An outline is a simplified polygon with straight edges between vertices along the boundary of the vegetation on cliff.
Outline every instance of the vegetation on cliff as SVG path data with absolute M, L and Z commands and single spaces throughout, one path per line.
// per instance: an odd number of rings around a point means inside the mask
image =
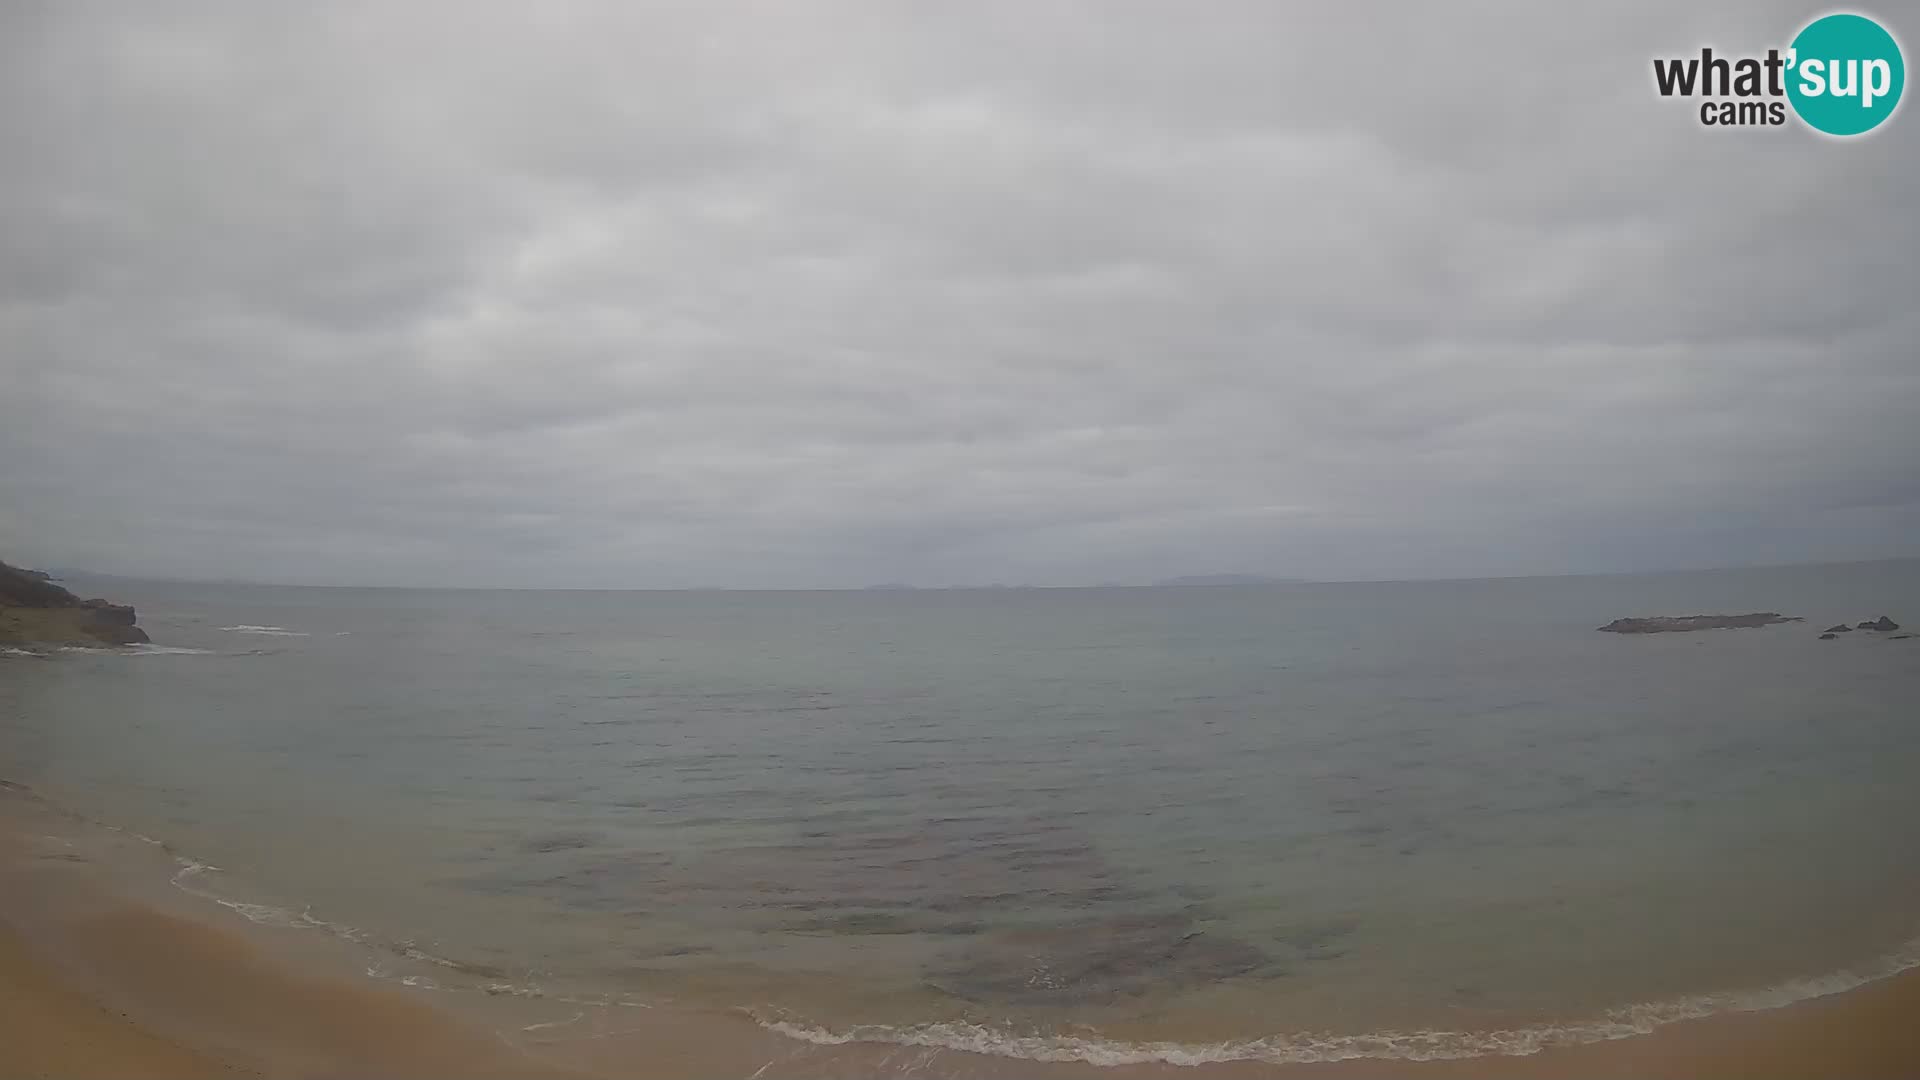
M 102 599 L 82 599 L 39 572 L 20 569 L 0 561 L 0 646 L 133 644 L 148 642 L 148 635 L 136 625 L 136 612 L 131 606 L 113 604 Z

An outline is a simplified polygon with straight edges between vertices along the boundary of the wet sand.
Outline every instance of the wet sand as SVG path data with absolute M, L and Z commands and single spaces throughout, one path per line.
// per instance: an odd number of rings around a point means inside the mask
M 0 1074 L 54 1077 L 274 1077 L 348 1075 L 527 1077 L 556 1075 L 418 1001 L 381 988 L 297 970 L 234 932 L 132 901 L 108 888 L 98 866 L 53 835 L 23 832 L 14 821 L 0 818 Z
M 10 1075 L 36 1077 L 113 1077 L 146 1076 L 161 1078 L 235 1077 L 253 1074 L 135 1025 L 123 1014 L 111 1010 L 57 978 L 27 952 L 18 935 L 0 931 L 0 1070 Z
M 1648 1036 L 1514 1057 L 1426 1063 L 1371 1061 L 1289 1066 L 1235 1063 L 1191 1067 L 1042 1064 L 939 1049 L 865 1045 L 815 1046 L 768 1033 L 741 1016 L 673 1008 L 596 1009 L 421 992 L 355 976 L 351 966 L 275 944 L 302 935 L 253 927 L 229 912 L 181 894 L 132 895 L 91 845 L 62 838 L 53 814 L 10 793 L 0 791 L 0 1075 L 39 1077 L 321 1077 L 349 1075 L 519 1077 L 845 1077 L 878 1076 L 1145 1078 L 1331 1080 L 1539 1077 L 1851 1078 L 1920 1076 L 1920 971 L 1779 1010 L 1672 1024 Z

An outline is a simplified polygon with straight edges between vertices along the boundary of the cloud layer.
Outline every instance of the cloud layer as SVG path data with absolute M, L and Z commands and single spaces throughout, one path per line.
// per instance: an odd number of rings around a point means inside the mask
M 1541 573 L 1920 554 L 1920 152 L 1910 108 L 1871 138 L 1837 143 L 1798 129 L 1713 130 L 1651 89 L 1651 57 L 1781 45 L 1811 12 L 1785 5 L 1415 5 L 1356 13 L 1263 3 L 637 4 L 9 5 L 0 28 L 0 548 L 24 560 L 138 573 L 323 582 L 639 587 L 1106 581 L 1233 570 L 1329 578 Z

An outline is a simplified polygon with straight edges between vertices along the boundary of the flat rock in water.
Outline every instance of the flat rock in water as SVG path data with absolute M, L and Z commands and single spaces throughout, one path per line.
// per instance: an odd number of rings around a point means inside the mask
M 1857 629 L 1887 632 L 1898 630 L 1901 626 L 1887 616 L 1883 615 L 1876 620 L 1866 621 L 1857 624 Z
M 1621 618 L 1597 629 L 1604 632 L 1635 634 L 1760 627 L 1782 623 L 1801 621 L 1800 617 L 1791 617 L 1772 612 L 1732 615 L 1723 614 L 1632 618 Z

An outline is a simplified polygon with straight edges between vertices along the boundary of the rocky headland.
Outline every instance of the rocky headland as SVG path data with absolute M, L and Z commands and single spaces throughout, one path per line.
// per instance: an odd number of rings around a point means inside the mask
M 25 570 L 0 562 L 0 646 L 17 648 L 38 645 L 129 645 L 149 642 L 146 632 L 137 625 L 135 608 L 99 599 L 82 599 L 38 571 Z

